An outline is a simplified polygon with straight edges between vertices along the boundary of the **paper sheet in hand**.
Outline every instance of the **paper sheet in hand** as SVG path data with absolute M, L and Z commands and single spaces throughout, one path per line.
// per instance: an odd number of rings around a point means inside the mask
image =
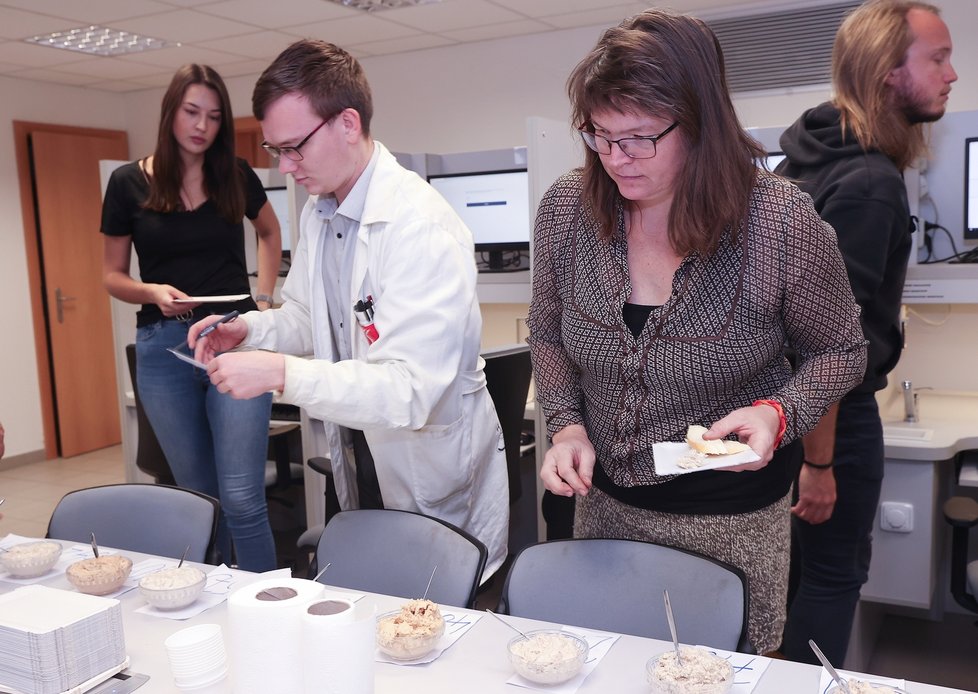
M 205 370 L 208 369 L 206 365 L 198 361 L 191 356 L 183 353 L 174 348 L 167 348 L 167 350 L 179 359 L 198 368 Z
M 679 463 L 683 458 L 693 455 L 693 450 L 684 442 L 661 442 L 653 444 L 653 452 L 656 474 L 661 475 L 676 475 L 734 466 L 757 461 L 761 458 L 753 451 L 749 450 L 734 454 L 713 456 L 707 456 L 700 467 L 682 467 Z
M 234 295 L 221 295 L 205 296 L 191 297 L 187 299 L 174 299 L 174 303 L 222 303 L 238 301 L 248 298 L 249 294 L 236 294 Z

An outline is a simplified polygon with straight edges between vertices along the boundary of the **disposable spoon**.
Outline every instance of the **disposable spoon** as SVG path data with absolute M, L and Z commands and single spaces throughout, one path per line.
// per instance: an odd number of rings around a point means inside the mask
M 430 576 L 423 595 L 422 600 L 426 599 L 428 591 L 429 591 L 432 580 L 436 570 L 437 570 L 437 565 L 435 565 Z
M 91 544 L 95 558 L 99 558 L 99 552 L 94 531 L 91 534 Z
M 330 566 L 332 562 L 328 562 L 316 575 L 313 580 L 314 582 L 318 580 L 326 571 Z
M 667 619 L 670 630 L 676 656 L 677 664 L 682 666 L 682 662 L 680 654 L 680 650 L 676 627 L 672 610 L 669 598 L 668 591 L 664 589 L 663 596 Z
M 529 637 L 523 632 L 508 622 L 504 620 L 498 615 L 491 610 L 486 607 L 485 611 L 494 617 L 499 621 L 514 631 L 520 634 L 524 639 L 529 640 Z
M 190 545 L 188 545 L 185 550 L 178 564 L 178 569 L 181 568 L 189 551 L 190 547 Z
M 826 657 L 812 639 L 807 642 L 823 666 L 842 691 L 846 694 L 851 694 L 850 690 L 846 681 L 838 673 L 830 663 Z

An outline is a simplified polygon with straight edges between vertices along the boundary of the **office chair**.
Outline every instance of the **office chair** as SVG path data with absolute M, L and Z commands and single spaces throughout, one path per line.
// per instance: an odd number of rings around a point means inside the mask
M 526 403 L 532 374 L 529 345 L 523 344 L 490 349 L 482 353 L 485 363 L 485 372 L 488 392 L 492 398 L 503 433 L 506 454 L 510 496 L 510 504 L 519 499 L 522 493 L 520 466 L 521 453 L 520 449 Z
M 131 381 L 133 388 L 137 420 L 138 439 L 135 464 L 143 472 L 153 478 L 156 483 L 168 485 L 176 485 L 175 479 L 142 405 L 137 386 L 135 344 L 127 344 L 125 349 Z
M 464 531 L 445 521 L 418 513 L 396 510 L 361 509 L 337 512 L 326 525 L 318 544 L 316 556 L 318 567 L 330 566 L 318 580 L 327 585 L 417 599 L 424 594 L 430 577 L 427 598 L 439 604 L 473 608 L 476 594 L 487 559 L 487 548 L 479 541 Z
M 668 589 L 679 636 L 684 643 L 705 645 L 733 651 L 752 652 L 746 633 L 748 596 L 746 576 L 737 568 L 694 552 L 648 542 L 614 539 L 569 539 L 535 544 L 526 548 L 515 557 L 503 588 L 499 611 L 517 616 L 671 641 L 663 600 L 663 590 Z
M 179 559 L 189 544 L 188 561 L 217 563 L 215 542 L 220 505 L 218 500 L 198 492 L 166 485 L 133 483 L 109 485 L 76 490 L 65 495 L 55 508 L 49 522 L 46 537 L 64 540 L 89 543 L 93 531 L 99 544 L 121 550 L 129 550 Z
M 949 499 L 943 504 L 943 512 L 946 520 L 952 527 L 952 544 L 950 577 L 951 593 L 955 600 L 963 607 L 970 611 L 978 613 L 978 571 L 978 559 L 968 562 L 969 529 L 978 524 L 978 501 L 969 497 L 957 496 Z

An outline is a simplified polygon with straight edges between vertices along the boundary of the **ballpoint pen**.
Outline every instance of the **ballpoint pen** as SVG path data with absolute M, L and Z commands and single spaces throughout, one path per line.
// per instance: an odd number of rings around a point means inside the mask
M 215 322 L 204 328 L 198 335 L 198 339 L 208 335 L 217 329 L 218 325 L 230 322 L 237 318 L 239 314 L 238 310 L 233 310 Z
M 379 338 L 378 332 L 373 322 L 373 303 L 372 296 L 368 296 L 366 300 L 358 300 L 354 306 L 354 311 L 356 319 L 362 330 L 369 344 L 371 344 Z

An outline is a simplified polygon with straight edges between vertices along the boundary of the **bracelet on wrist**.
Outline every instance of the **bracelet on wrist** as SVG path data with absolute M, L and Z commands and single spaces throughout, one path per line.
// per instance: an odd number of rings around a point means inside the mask
M 828 469 L 832 468 L 834 464 L 831 462 L 822 464 L 815 463 L 803 458 L 803 464 L 812 468 L 821 470 Z
M 271 305 L 273 302 L 273 298 L 271 295 L 263 294 L 257 294 L 255 297 L 255 302 L 262 302 L 267 303 Z
M 787 425 L 786 418 L 782 407 L 780 403 L 774 400 L 768 399 L 760 399 L 753 402 L 751 406 L 768 406 L 775 409 L 779 417 L 779 425 L 774 444 L 774 449 L 778 448 L 782 441 L 786 432 Z

